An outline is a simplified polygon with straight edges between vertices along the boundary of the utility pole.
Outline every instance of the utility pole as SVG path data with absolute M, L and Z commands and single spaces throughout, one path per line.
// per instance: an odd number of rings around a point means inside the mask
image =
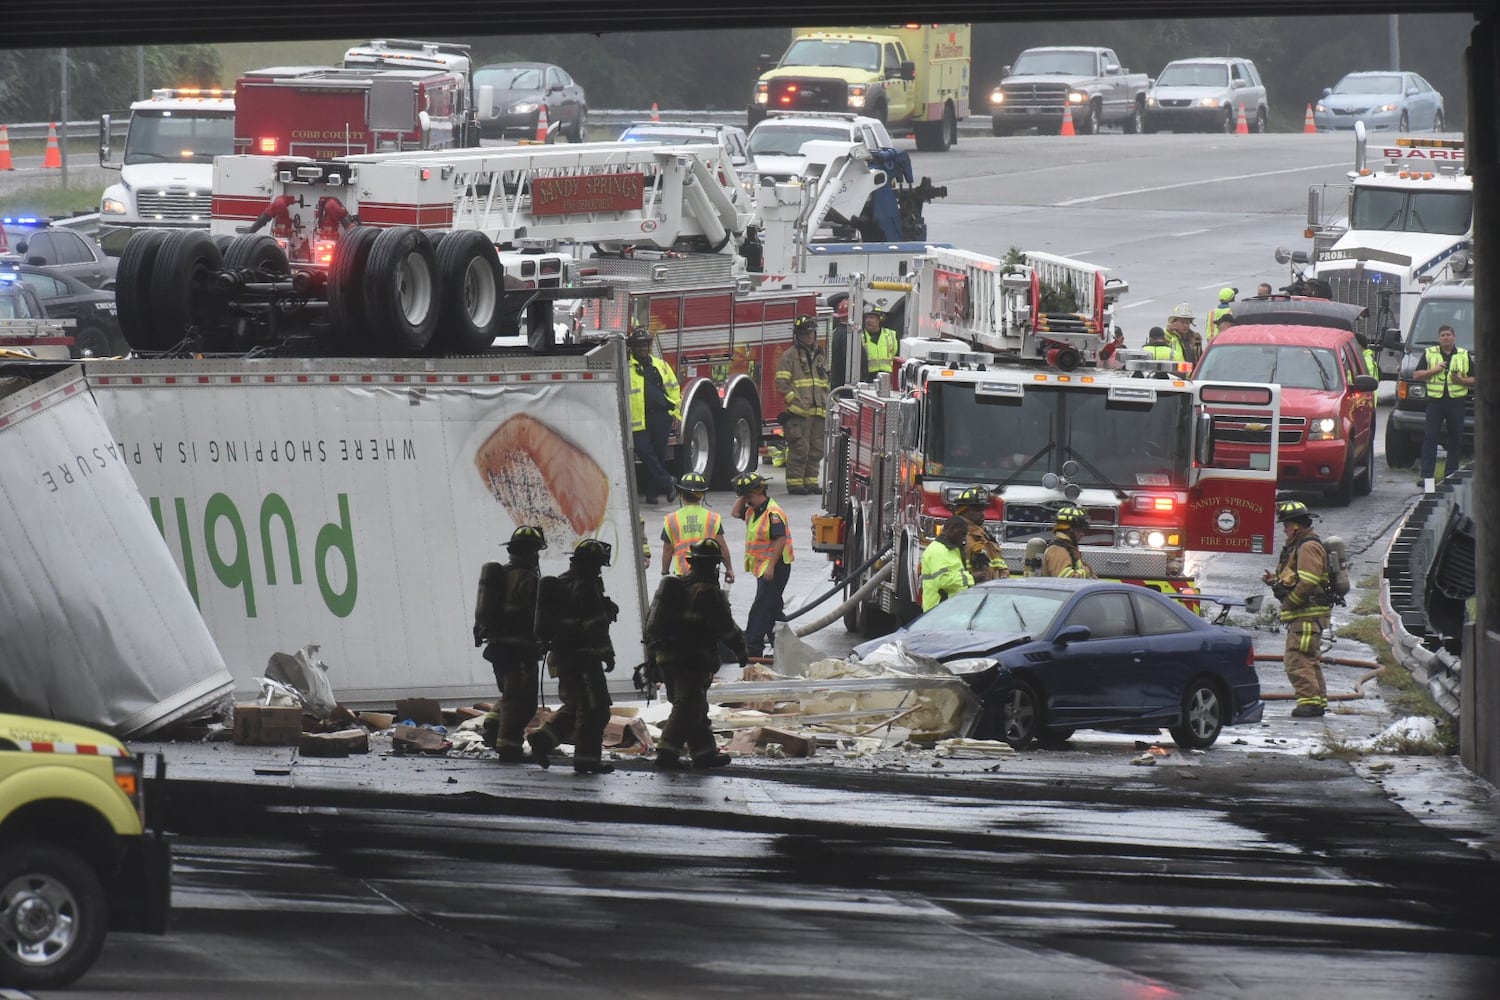
M 1401 71 L 1399 36 L 1399 14 L 1389 14 L 1388 19 L 1388 34 L 1390 69 L 1394 71 Z
M 148 96 L 146 90 L 145 63 L 144 46 L 137 46 L 137 100 L 143 100 Z
M 61 166 L 61 181 L 64 191 L 68 188 L 68 147 L 69 97 L 68 49 L 64 47 L 60 51 L 61 86 L 60 90 L 62 135 L 59 140 L 59 147 Z

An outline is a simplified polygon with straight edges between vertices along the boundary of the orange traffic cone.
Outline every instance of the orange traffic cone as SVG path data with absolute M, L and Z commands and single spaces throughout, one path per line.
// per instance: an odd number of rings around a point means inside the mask
M 1059 135 L 1067 137 L 1075 136 L 1076 132 L 1073 121 L 1071 111 L 1065 107 Z
M 538 114 L 535 138 L 535 142 L 542 143 L 546 143 L 549 137 L 550 123 L 546 105 L 542 104 L 539 109 Z
M 1306 108 L 1306 112 L 1303 129 L 1303 134 L 1316 134 L 1317 130 L 1313 110 L 1310 102 Z
M 5 125 L 0 125 L 0 170 L 9 171 L 14 169 L 9 144 L 8 129 Z
M 1245 110 L 1243 104 L 1240 104 L 1238 108 L 1238 117 L 1236 126 L 1234 132 L 1239 135 L 1249 134 L 1249 130 Z
M 56 124 L 52 123 L 49 127 L 49 132 L 42 167 L 47 168 L 61 168 L 62 164 Z
M 651 107 L 651 121 L 656 122 L 660 122 L 661 120 L 659 112 L 659 108 L 657 102 L 653 101 Z

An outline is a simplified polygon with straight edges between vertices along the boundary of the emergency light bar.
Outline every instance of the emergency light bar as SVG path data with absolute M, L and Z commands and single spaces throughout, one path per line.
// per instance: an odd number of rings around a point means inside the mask
M 216 88 L 160 88 L 152 90 L 151 100 L 204 99 L 229 99 L 234 97 L 235 92 L 232 88 L 227 90 Z
M 1020 400 L 1024 397 L 1025 388 L 1023 384 L 1016 382 L 986 381 L 975 382 L 975 396 L 980 397 L 996 397 Z
M 954 368 L 988 366 L 994 363 L 995 357 L 993 353 L 987 352 L 976 352 L 941 350 L 936 350 L 927 354 L 923 360 L 930 364 Z
M 1157 396 L 1156 388 L 1148 386 L 1118 384 L 1111 384 L 1107 392 L 1107 402 L 1134 402 L 1155 403 Z

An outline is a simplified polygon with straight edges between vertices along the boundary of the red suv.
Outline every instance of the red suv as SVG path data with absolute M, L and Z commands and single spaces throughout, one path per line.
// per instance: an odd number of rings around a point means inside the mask
M 1360 345 L 1352 331 L 1328 323 L 1327 317 L 1307 316 L 1305 325 L 1292 316 L 1267 317 L 1271 322 L 1261 324 L 1247 309 L 1247 319 L 1216 335 L 1195 370 L 1195 378 L 1223 381 L 1273 382 L 1282 386 L 1279 487 L 1323 491 L 1337 504 L 1347 505 L 1355 494 L 1366 495 L 1373 489 L 1375 400 L 1378 378 L 1367 372 Z M 1238 430 L 1244 440 L 1246 465 L 1266 439 L 1267 429 L 1249 424 Z M 1224 449 L 1232 463 L 1236 429 L 1217 421 L 1228 437 L 1220 437 L 1219 449 Z

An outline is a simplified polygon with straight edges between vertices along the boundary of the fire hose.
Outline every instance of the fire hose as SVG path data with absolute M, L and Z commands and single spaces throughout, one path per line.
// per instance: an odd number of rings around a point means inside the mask
M 849 580 L 856 577 L 884 557 L 890 552 L 890 548 L 886 548 L 872 556 L 862 564 L 845 573 L 844 577 L 823 593 L 788 616 L 785 620 L 789 622 L 797 619 L 842 590 L 847 584 Z
M 847 599 L 821 618 L 793 630 L 793 634 L 800 638 L 822 629 L 842 617 L 847 610 L 855 606 L 876 589 L 876 587 L 892 575 L 896 567 L 896 562 L 889 562 L 874 574 L 856 591 Z
M 1319 663 L 1367 668 L 1365 673 L 1361 675 L 1354 681 L 1354 692 L 1343 694 L 1329 694 L 1328 701 L 1358 700 L 1363 698 L 1362 686 L 1367 682 L 1377 677 L 1385 670 L 1384 666 L 1374 661 L 1353 658 L 1324 656 L 1319 659 Z M 1284 656 L 1280 653 L 1255 654 L 1254 659 L 1259 662 L 1284 662 Z M 1261 693 L 1262 700 L 1292 700 L 1296 698 L 1295 693 Z

